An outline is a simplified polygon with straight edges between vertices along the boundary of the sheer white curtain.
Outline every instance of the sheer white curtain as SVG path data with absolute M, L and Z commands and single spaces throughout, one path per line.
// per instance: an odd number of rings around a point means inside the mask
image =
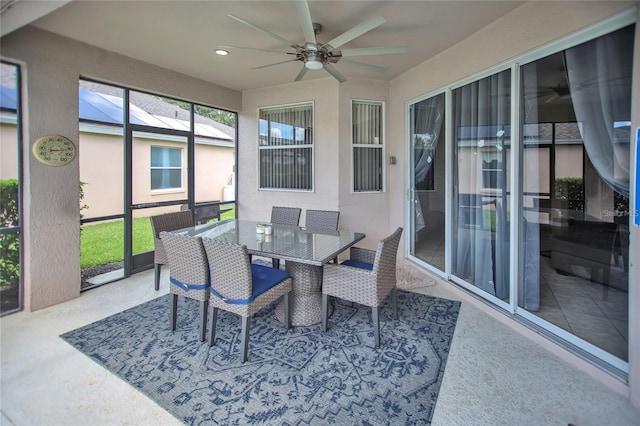
M 412 131 L 414 174 L 414 189 L 435 191 L 435 186 L 433 170 L 436 157 L 436 151 L 441 140 L 441 132 L 443 128 L 444 111 L 445 105 L 444 95 L 443 94 L 422 101 L 412 106 Z M 417 240 L 418 232 L 424 228 L 426 219 L 423 214 L 423 207 L 419 198 L 415 196 L 414 205 L 414 215 L 415 219 L 414 232 Z
M 539 217 L 528 220 L 524 215 L 521 221 L 523 254 L 522 273 L 522 278 L 518 284 L 518 305 L 530 311 L 538 311 L 540 307 L 540 230 Z M 522 82 L 523 90 L 520 97 L 524 105 L 523 112 L 524 119 L 522 148 L 524 157 L 525 144 L 528 139 L 541 144 L 541 127 L 538 117 L 540 88 L 538 84 L 538 65 L 536 61 L 521 67 Z M 522 162 L 523 166 L 521 170 L 525 191 L 540 193 L 550 191 L 548 184 L 541 189 L 540 174 L 541 169 L 550 173 L 550 163 L 546 163 L 541 167 L 540 161 L 539 148 L 530 148 L 537 151 L 535 155 L 529 154 Z M 539 208 L 538 202 L 532 208 Z M 522 194 L 523 201 L 521 205 L 526 205 Z M 533 214 L 539 216 L 535 211 Z
M 600 176 L 612 189 L 628 198 L 629 194 L 629 160 L 628 149 L 616 149 L 615 144 L 630 141 L 620 140 L 618 126 L 624 127 L 624 122 L 629 120 L 631 102 L 632 56 L 629 46 L 633 45 L 634 25 L 569 49 L 564 52 L 570 91 L 576 117 L 579 123 L 584 145 L 589 159 Z
M 502 169 L 497 173 L 496 188 L 484 188 L 482 176 L 482 152 L 487 146 L 506 154 L 505 142 L 510 139 L 510 71 L 506 70 L 454 90 L 454 137 L 456 141 L 456 171 L 454 175 L 455 187 L 454 197 L 457 201 L 457 214 L 455 224 L 454 274 L 490 294 L 504 299 L 509 297 L 508 271 L 509 263 L 509 228 L 506 222 L 506 162 L 502 160 Z

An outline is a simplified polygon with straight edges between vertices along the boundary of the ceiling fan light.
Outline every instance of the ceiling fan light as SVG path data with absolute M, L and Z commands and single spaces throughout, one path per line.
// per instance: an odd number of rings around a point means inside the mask
M 307 69 L 316 70 L 323 68 L 323 66 L 322 62 L 318 60 L 316 55 L 310 55 L 305 63 L 305 66 Z
M 314 60 L 310 61 L 306 61 L 305 65 L 307 69 L 316 70 L 323 68 L 323 64 L 320 61 Z

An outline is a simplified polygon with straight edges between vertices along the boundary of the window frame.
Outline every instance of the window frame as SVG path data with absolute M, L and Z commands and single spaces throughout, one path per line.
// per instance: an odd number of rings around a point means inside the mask
M 184 175 L 183 177 L 184 169 L 184 149 L 180 147 L 167 146 L 163 145 L 149 145 L 150 163 L 149 162 L 150 177 L 150 189 L 151 193 L 161 193 L 183 191 L 184 189 Z M 152 174 L 153 170 L 180 170 L 180 187 L 173 187 L 153 188 L 153 183 Z M 179 167 L 171 166 L 152 166 L 153 151 L 155 149 L 172 150 L 179 151 L 180 165 Z
M 386 101 L 355 98 L 350 101 L 350 176 L 350 190 L 352 194 L 377 194 L 386 192 Z M 356 190 L 355 185 L 356 185 L 355 154 L 357 148 L 364 148 L 373 149 L 371 148 L 381 149 L 380 162 L 381 186 L 379 190 Z M 363 104 L 380 105 L 380 115 L 379 119 L 380 125 L 380 140 L 378 144 L 360 144 L 354 143 L 354 129 L 355 123 L 353 111 L 355 103 Z
M 309 193 L 315 191 L 315 101 L 302 101 L 283 104 L 263 106 L 257 108 L 257 142 L 258 152 L 256 157 L 257 187 L 258 191 L 272 191 L 295 192 Z M 309 169 L 306 170 L 310 179 L 310 186 L 308 189 L 300 188 L 289 188 L 270 186 L 262 186 L 261 180 L 262 170 L 261 151 L 277 150 L 281 150 L 300 149 L 310 149 L 310 160 L 308 165 Z M 286 145 L 270 145 L 267 143 L 263 145 L 261 142 L 261 131 L 260 131 L 262 119 L 261 115 L 263 111 L 270 111 L 298 107 L 305 107 L 306 105 L 310 110 L 310 127 L 304 132 L 309 134 L 309 143 Z M 267 141 L 272 135 L 266 134 Z
M 482 188 L 490 190 L 500 189 L 497 183 L 498 181 L 497 176 L 503 171 L 504 167 L 501 151 L 495 147 L 491 146 L 490 147 L 486 147 L 481 150 L 482 158 Z M 493 161 L 496 161 L 496 168 L 491 167 Z M 490 162 L 485 161 L 485 159 L 490 159 Z
M 0 234 L 5 235 L 17 234 L 18 250 L 18 268 L 17 297 L 16 304 L 5 311 L 0 313 L 0 318 L 24 310 L 24 304 L 25 290 L 24 281 L 25 267 L 24 262 L 25 258 L 24 217 L 24 170 L 23 164 L 25 155 L 23 145 L 24 141 L 24 137 L 22 129 L 23 123 L 23 99 L 22 95 L 23 87 L 23 65 L 7 60 L 0 60 L 2 66 L 14 67 L 15 76 L 16 98 L 15 123 L 9 117 L 7 121 L 4 116 L 0 121 L 3 124 L 15 125 L 16 141 L 16 150 L 17 174 L 16 178 L 18 182 L 17 195 L 17 223 L 11 224 L 7 226 L 0 225 Z M 2 109 L 2 115 L 6 112 L 12 112 Z M 9 296 L 10 302 L 13 302 Z

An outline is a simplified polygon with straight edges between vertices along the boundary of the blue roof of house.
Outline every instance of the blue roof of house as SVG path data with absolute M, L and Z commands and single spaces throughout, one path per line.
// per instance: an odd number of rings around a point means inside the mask
M 17 95 L 16 88 L 1 86 L 0 89 L 0 108 L 4 109 L 13 110 L 17 110 Z
M 502 137 L 509 138 L 511 130 L 511 126 L 508 123 L 504 125 L 483 125 L 461 126 L 458 127 L 458 139 L 471 139 L 484 138 L 488 139 L 501 137 L 499 133 L 502 130 Z
M 122 97 L 95 92 L 84 88 L 79 88 L 79 119 L 83 120 L 115 125 L 123 125 L 124 114 Z M 134 105 L 130 105 L 130 122 L 134 124 L 173 129 L 185 131 L 190 131 L 189 123 L 178 119 L 151 114 Z M 222 131 L 208 124 L 195 123 L 196 135 L 231 141 L 234 139 Z M 17 95 L 16 88 L 1 86 L 0 108 L 15 111 L 17 107 Z
M 79 115 L 80 119 L 103 122 L 123 125 L 123 110 L 121 106 L 114 103 L 101 94 L 80 88 L 79 91 Z M 121 99 L 119 104 L 122 104 Z M 139 124 L 143 123 L 135 123 Z
M 271 136 L 293 141 L 305 141 L 305 128 L 293 126 L 292 125 L 273 121 L 268 122 L 267 120 L 261 119 L 259 121 L 259 134 L 265 136 L 271 131 Z

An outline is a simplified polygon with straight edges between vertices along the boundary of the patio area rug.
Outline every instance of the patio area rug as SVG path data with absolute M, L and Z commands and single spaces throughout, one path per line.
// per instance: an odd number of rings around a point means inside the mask
M 369 308 L 337 301 L 326 334 L 319 325 L 286 329 L 274 317 L 273 306 L 253 318 L 249 344 L 249 362 L 240 362 L 240 318 L 225 312 L 219 314 L 215 347 L 198 341 L 197 321 L 198 313 L 197 302 L 181 298 L 178 309 L 178 324 L 175 333 L 168 330 L 169 294 L 62 335 L 64 340 L 153 400 L 185 424 L 351 425 L 430 424 L 461 303 L 398 290 L 399 321 L 392 318 L 390 307 L 385 306 L 381 313 L 381 348 L 375 348 Z
M 420 273 L 408 268 L 398 268 L 396 274 L 397 288 L 400 290 L 410 290 L 424 287 L 433 286 L 437 284 L 436 280 L 425 273 L 424 272 Z

